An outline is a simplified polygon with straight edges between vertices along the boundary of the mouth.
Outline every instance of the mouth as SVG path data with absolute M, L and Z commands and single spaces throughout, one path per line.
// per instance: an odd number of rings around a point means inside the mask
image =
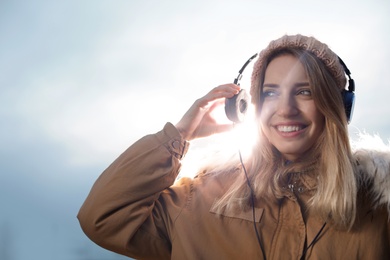
M 298 132 L 306 128 L 308 126 L 302 125 L 277 125 L 276 128 L 279 132 L 285 133 L 289 133 Z

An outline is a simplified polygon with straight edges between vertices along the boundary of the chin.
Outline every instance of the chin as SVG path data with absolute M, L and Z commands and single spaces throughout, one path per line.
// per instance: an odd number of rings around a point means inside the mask
M 284 158 L 285 158 L 292 161 L 296 160 L 302 156 L 307 150 L 305 149 L 298 149 L 294 148 L 296 149 L 277 149 L 281 154 Z

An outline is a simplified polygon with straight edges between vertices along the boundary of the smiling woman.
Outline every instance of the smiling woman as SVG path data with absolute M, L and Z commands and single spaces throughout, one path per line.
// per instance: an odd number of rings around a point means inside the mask
M 269 44 L 259 55 L 252 73 L 251 95 L 255 113 L 254 138 L 247 133 L 240 136 L 250 137 L 253 152 L 242 161 L 235 159 L 222 163 L 212 156 L 213 163 L 201 171 L 193 178 L 181 178 L 175 182 L 191 142 L 211 136 L 232 133 L 232 124 L 215 120 L 215 113 L 221 101 L 239 94 L 240 86 L 233 84 L 224 84 L 214 88 L 196 101 L 176 124 L 167 123 L 161 131 L 144 137 L 133 144 L 109 166 L 97 180 L 78 214 L 82 228 L 89 238 L 101 246 L 118 253 L 139 259 L 362 259 L 390 259 L 390 152 L 363 149 L 352 151 L 348 137 L 348 117 L 345 108 L 350 108 L 343 98 L 345 93 L 353 94 L 353 89 L 345 90 L 347 70 L 337 55 L 325 44 L 312 37 L 300 35 L 285 35 Z

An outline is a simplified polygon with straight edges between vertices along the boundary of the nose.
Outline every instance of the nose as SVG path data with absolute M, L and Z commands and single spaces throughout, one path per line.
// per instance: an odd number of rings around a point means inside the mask
M 299 109 L 298 109 L 296 100 L 294 96 L 292 95 L 281 95 L 281 96 L 278 100 L 277 110 L 277 114 L 282 117 L 289 117 L 297 115 L 299 113 Z

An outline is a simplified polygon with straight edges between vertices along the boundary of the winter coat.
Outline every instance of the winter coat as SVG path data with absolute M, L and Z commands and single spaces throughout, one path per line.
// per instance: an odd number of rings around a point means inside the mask
M 309 175 L 302 175 L 295 177 L 294 187 L 287 188 L 284 199 L 277 203 L 260 199 L 253 211 L 217 214 L 212 209 L 213 203 L 225 193 L 235 174 L 207 175 L 191 179 L 183 178 L 173 184 L 180 170 L 180 161 L 189 146 L 172 124 L 167 123 L 162 131 L 155 134 L 146 136 L 135 143 L 108 167 L 98 179 L 80 210 L 78 217 L 83 230 L 89 238 L 99 245 L 114 252 L 138 259 L 302 259 L 348 259 L 390 259 L 390 224 L 389 220 L 390 190 L 390 153 L 359 150 L 354 155 L 358 161 L 360 174 L 365 174 L 369 189 L 365 194 L 368 202 L 359 203 L 356 223 L 350 231 L 338 229 L 329 224 L 325 225 L 322 219 L 304 210 L 305 203 L 311 196 L 315 188 L 315 178 Z M 308 246 L 318 234 L 313 246 Z M 254 228 L 258 230 L 258 239 Z

